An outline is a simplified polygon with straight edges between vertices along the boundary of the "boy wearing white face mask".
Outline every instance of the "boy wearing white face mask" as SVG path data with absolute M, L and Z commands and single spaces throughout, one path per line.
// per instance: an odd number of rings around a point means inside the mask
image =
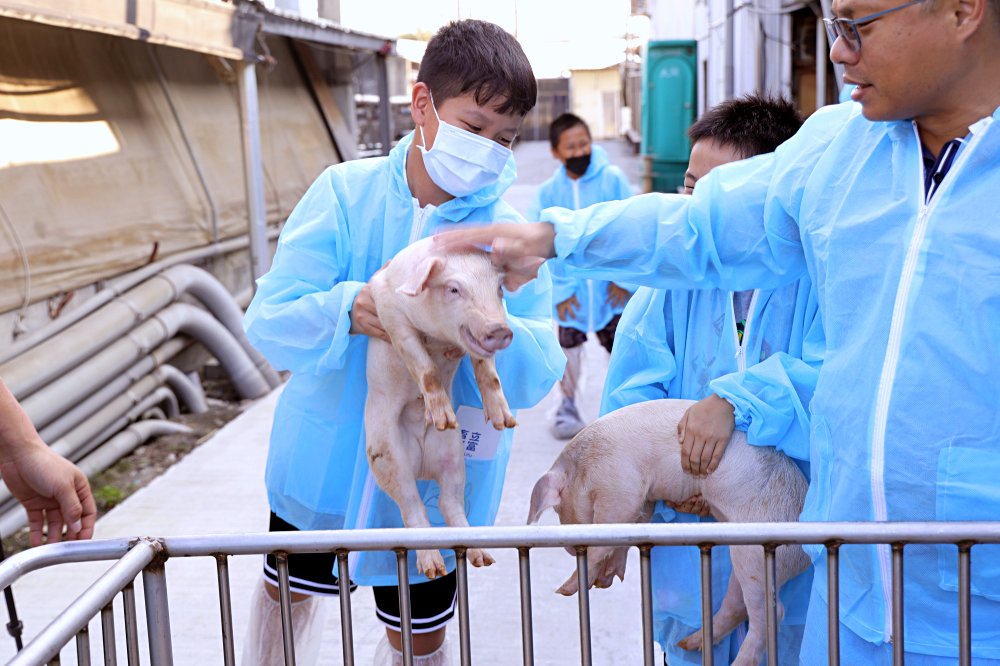
M 369 294 L 367 280 L 403 247 L 438 230 L 501 218 L 519 222 L 523 219 L 499 198 L 517 176 L 510 148 L 523 118 L 536 102 L 536 84 L 530 65 L 514 38 L 493 24 L 468 19 L 443 27 L 429 43 L 412 93 L 411 110 L 417 128 L 386 156 L 336 165 L 326 170 L 304 196 L 283 228 L 272 268 L 261 280 L 244 322 L 248 337 L 275 366 L 293 372 L 275 411 L 266 475 L 272 530 L 402 527 L 398 507 L 376 486 L 367 466 L 362 418 L 367 390 L 365 374 L 368 336 L 387 339 Z M 565 360 L 551 327 L 551 280 L 547 273 L 505 298 L 514 341 L 495 360 L 511 408 L 527 408 L 542 400 L 562 374 Z M 456 591 L 453 554 L 445 550 L 449 575 L 430 582 L 416 571 L 412 556 L 409 575 L 415 664 L 426 666 L 451 663 L 445 640 L 445 625 L 453 617 Z M 321 628 L 316 597 L 340 592 L 334 554 L 289 556 L 297 663 L 315 663 Z M 351 583 L 374 586 L 378 619 L 386 626 L 386 638 L 376 654 L 376 665 L 401 663 L 395 554 L 368 552 L 351 561 Z M 480 433 L 495 438 L 486 457 L 467 459 L 466 507 L 470 525 L 491 525 L 496 515 L 513 431 Z M 264 578 L 253 604 L 244 655 L 244 664 L 283 663 L 274 558 L 265 560 Z M 467 358 L 457 373 L 452 391 L 461 428 L 473 428 L 477 411 L 481 422 L 481 399 Z M 418 482 L 433 525 L 444 525 L 436 506 L 437 484 Z

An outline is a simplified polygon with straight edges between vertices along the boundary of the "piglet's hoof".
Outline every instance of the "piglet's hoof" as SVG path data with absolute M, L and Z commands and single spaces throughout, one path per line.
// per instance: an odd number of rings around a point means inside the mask
M 493 564 L 495 560 L 486 550 L 471 548 L 466 551 L 467 559 L 473 566 L 478 567 L 488 566 Z
M 556 591 L 557 593 L 566 596 L 571 596 L 578 591 L 577 575 L 574 572 Z
M 677 646 L 684 650 L 695 651 L 700 651 L 703 645 L 701 629 L 686 637 L 677 643 Z
M 417 567 L 420 572 L 429 579 L 433 579 L 447 574 L 447 570 L 443 558 L 438 550 L 417 550 Z
M 450 429 L 456 429 L 458 425 L 457 418 L 453 409 L 446 395 L 443 400 L 439 400 L 432 398 L 425 403 L 425 413 L 428 423 L 432 423 L 438 431 L 442 431 Z

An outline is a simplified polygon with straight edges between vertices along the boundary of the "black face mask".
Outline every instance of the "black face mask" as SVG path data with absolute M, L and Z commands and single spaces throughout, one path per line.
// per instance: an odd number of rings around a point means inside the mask
M 582 176 L 586 173 L 591 161 L 591 153 L 587 153 L 587 154 L 575 157 L 567 158 L 565 162 L 565 166 L 568 171 L 578 176 Z

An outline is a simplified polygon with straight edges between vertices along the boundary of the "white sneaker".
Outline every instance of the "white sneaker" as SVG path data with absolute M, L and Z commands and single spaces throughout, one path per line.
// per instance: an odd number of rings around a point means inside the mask
M 551 434 L 556 438 L 562 440 L 567 440 L 572 438 L 582 430 L 586 425 L 582 419 L 574 402 L 564 397 L 562 402 L 556 412 L 550 430 Z

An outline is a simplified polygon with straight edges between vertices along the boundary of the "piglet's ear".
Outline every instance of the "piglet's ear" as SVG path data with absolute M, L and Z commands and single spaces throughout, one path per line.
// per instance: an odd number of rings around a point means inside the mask
M 444 260 L 438 256 L 428 256 L 421 260 L 414 271 L 407 277 L 403 284 L 396 289 L 397 293 L 409 296 L 416 296 L 424 290 L 435 272 L 441 270 L 444 266 Z

